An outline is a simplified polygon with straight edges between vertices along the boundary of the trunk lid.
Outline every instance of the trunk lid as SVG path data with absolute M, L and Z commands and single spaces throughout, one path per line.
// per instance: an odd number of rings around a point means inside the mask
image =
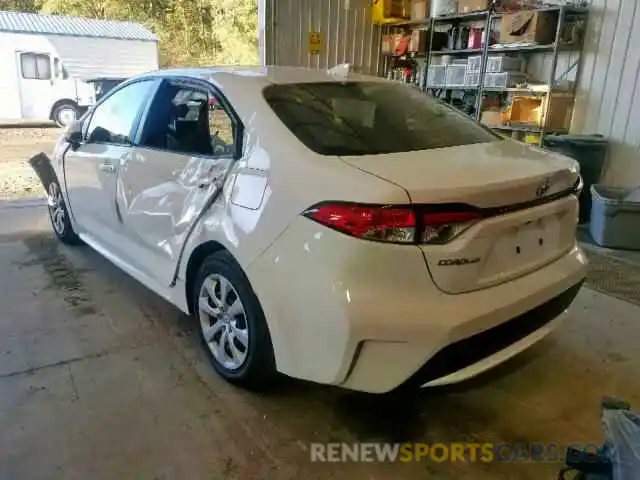
M 516 204 L 535 200 L 538 187 L 545 179 L 549 179 L 548 195 L 570 188 L 577 179 L 577 162 L 566 157 L 512 141 L 500 141 L 491 143 L 468 145 L 439 149 L 388 154 L 341 157 L 345 162 L 359 169 L 389 181 L 405 189 L 414 203 L 466 203 L 479 207 L 495 207 Z
M 433 280 L 440 289 L 448 293 L 463 293 L 502 283 L 532 271 L 555 260 L 574 246 L 578 204 L 575 195 L 560 195 L 575 185 L 579 177 L 577 162 L 559 155 L 507 140 L 490 143 L 460 146 L 440 149 L 371 156 L 343 157 L 345 163 L 405 188 L 413 204 L 465 204 L 480 208 L 486 215 L 448 243 L 440 245 L 425 244 L 420 245 Z

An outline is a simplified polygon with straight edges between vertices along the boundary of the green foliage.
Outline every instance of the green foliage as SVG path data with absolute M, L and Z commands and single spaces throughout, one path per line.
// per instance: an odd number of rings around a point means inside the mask
M 145 24 L 160 38 L 160 66 L 194 66 L 240 64 L 254 64 L 258 62 L 257 27 L 257 0 L 0 0 L 0 10 L 37 11 L 48 13 L 103 19 L 136 21 Z
M 0 10 L 11 11 L 33 12 L 37 12 L 39 9 L 41 4 L 41 0 L 0 0 Z

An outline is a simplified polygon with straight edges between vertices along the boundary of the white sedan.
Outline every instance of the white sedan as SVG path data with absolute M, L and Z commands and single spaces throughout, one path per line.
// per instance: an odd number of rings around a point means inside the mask
M 401 386 L 434 386 L 461 381 L 497 365 L 537 342 L 559 324 L 586 276 L 587 262 L 575 239 L 579 193 L 582 185 L 576 161 L 500 137 L 462 114 L 405 85 L 373 77 L 284 67 L 166 70 L 140 76 L 120 84 L 62 135 L 52 159 L 40 154 L 31 161 L 46 188 L 54 233 L 63 243 L 85 243 L 199 322 L 203 341 L 216 372 L 229 381 L 251 388 L 262 387 L 280 374 L 367 392 L 383 393 Z

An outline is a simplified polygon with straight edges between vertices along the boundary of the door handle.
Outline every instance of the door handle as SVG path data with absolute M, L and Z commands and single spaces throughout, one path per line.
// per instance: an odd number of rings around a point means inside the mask
M 106 162 L 99 165 L 99 169 L 107 173 L 114 173 L 115 171 L 115 167 L 113 164 Z

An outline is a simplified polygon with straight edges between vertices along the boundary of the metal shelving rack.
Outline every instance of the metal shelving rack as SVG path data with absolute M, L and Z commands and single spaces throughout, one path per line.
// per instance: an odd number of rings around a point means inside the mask
M 421 89 L 426 92 L 429 88 L 427 84 L 429 68 L 431 63 L 431 57 L 436 56 L 448 55 L 453 56 L 465 56 L 482 54 L 480 82 L 483 82 L 484 71 L 486 67 L 486 55 L 483 48 L 469 49 L 449 49 L 434 51 L 432 49 L 435 31 L 442 25 L 458 26 L 464 23 L 481 21 L 485 18 L 484 31 L 489 32 L 490 20 L 489 11 L 474 12 L 448 15 L 435 17 L 430 19 L 429 34 L 429 48 L 427 52 L 427 59 Z M 445 85 L 444 89 L 440 88 L 439 90 L 451 91 L 461 90 L 466 91 L 477 90 L 477 87 L 464 87 L 460 86 L 448 88 Z M 478 98 L 481 98 L 478 93 L 476 101 L 476 118 L 479 119 L 479 103 Z M 485 40 L 485 45 L 489 44 Z
M 548 129 L 551 97 L 557 95 L 572 95 L 574 99 L 579 78 L 582 52 L 589 8 L 569 4 L 526 10 L 533 12 L 558 12 L 554 43 L 542 45 L 519 45 L 500 47 L 496 45 L 490 45 L 490 35 L 492 24 L 508 12 L 496 12 L 493 7 L 486 11 L 449 15 L 418 21 L 406 21 L 388 25 L 390 27 L 407 27 L 428 25 L 429 33 L 429 43 L 426 55 L 425 70 L 420 88 L 426 92 L 430 90 L 444 90 L 450 98 L 450 92 L 458 90 L 474 92 L 476 96 L 475 107 L 475 119 L 480 120 L 482 103 L 485 93 L 517 93 L 535 95 L 543 95 L 544 115 L 541 126 L 519 125 L 508 125 L 489 127 L 498 131 L 527 132 L 540 134 L 540 145 L 545 134 L 555 132 Z M 550 72 L 544 89 L 516 88 L 494 88 L 485 86 L 485 77 L 488 57 L 493 54 L 519 54 L 524 56 L 538 53 L 552 53 Z M 464 86 L 433 88 L 427 85 L 429 68 L 433 57 L 444 55 L 459 56 L 481 55 L 481 66 L 478 86 Z M 480 22 L 484 20 L 485 41 L 481 49 L 432 50 L 434 31 L 442 25 L 458 25 L 471 22 Z M 568 24 L 584 21 L 581 34 L 577 44 L 562 43 L 563 32 Z M 567 51 L 578 52 L 578 59 L 574 62 L 558 77 L 558 54 Z M 556 90 L 557 82 L 571 73 L 576 68 L 576 74 L 571 89 Z M 556 130 L 555 133 L 567 133 L 562 130 Z
M 382 25 L 382 35 L 390 33 L 391 29 L 402 28 L 406 30 L 417 27 L 421 27 L 429 25 L 431 20 L 427 18 L 428 19 L 414 20 L 406 20 L 389 23 Z M 407 55 L 399 56 L 392 54 L 383 54 L 383 62 L 381 75 L 386 77 L 392 65 L 391 64 L 394 59 L 401 59 L 399 60 L 408 59 L 414 60 L 421 59 L 425 59 L 428 52 L 425 54 L 407 53 Z M 421 85 L 417 85 L 416 86 L 421 87 Z M 426 69 L 425 74 L 426 76 Z

